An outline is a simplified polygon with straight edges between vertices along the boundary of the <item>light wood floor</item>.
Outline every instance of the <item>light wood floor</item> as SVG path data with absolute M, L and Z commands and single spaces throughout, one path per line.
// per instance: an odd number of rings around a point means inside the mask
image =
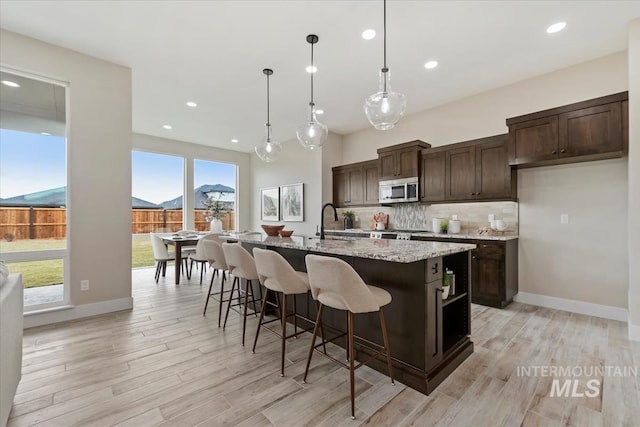
M 552 377 L 517 376 L 517 366 L 557 365 L 562 366 L 640 366 L 640 344 L 628 342 L 625 323 L 513 303 L 505 311 L 474 305 L 471 329 L 476 352 L 428 397 L 400 384 L 392 386 L 386 377 L 366 367 L 356 372 L 357 420 L 349 418 L 348 372 L 321 357 L 314 358 L 308 384 L 301 383 L 310 335 L 288 341 L 286 377 L 279 377 L 279 338 L 269 333 L 262 333 L 256 354 L 240 345 L 240 316 L 232 313 L 226 332 L 217 327 L 217 304 L 210 305 L 206 318 L 201 315 L 208 286 L 198 286 L 196 273 L 192 282 L 175 287 L 171 273 L 156 286 L 152 269 L 133 270 L 134 310 L 27 330 L 24 337 L 23 373 L 8 426 L 42 425 L 47 426 L 152 426 L 215 426 L 226 425 L 259 426 L 344 425 L 409 426 L 636 426 L 640 425 L 640 377 L 604 377 L 598 397 L 550 397 Z M 252 317 L 248 327 L 248 343 L 252 342 L 256 322 Z

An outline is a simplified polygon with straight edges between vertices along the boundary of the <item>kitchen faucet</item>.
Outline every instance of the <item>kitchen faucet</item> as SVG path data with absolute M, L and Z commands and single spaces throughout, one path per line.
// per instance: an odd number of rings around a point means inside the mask
M 334 220 L 338 222 L 338 217 L 337 212 L 335 206 L 331 203 L 327 203 L 323 205 L 321 212 L 321 218 L 320 235 L 320 239 L 325 239 L 324 226 L 324 215 L 325 209 L 328 205 L 329 206 L 333 209 L 334 216 Z

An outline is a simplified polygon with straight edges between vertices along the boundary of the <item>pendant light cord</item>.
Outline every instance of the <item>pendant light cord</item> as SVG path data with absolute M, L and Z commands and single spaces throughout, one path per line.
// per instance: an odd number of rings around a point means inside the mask
M 311 91 L 311 105 L 314 105 L 313 96 L 313 77 L 315 72 L 314 68 L 314 64 L 313 45 L 315 43 L 310 43 L 311 45 Z
M 386 74 L 388 72 L 387 61 L 386 57 L 387 57 L 386 53 L 387 49 L 386 48 L 386 0 L 383 0 L 383 63 L 384 61 L 382 72 Z M 387 80 L 385 76 L 384 81 L 383 92 L 386 93 L 387 91 Z

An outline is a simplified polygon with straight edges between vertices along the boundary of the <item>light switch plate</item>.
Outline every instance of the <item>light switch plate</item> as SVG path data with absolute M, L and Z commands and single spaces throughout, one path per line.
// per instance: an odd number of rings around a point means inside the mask
M 569 215 L 567 214 L 561 214 L 560 217 L 560 223 L 563 224 L 568 224 L 569 222 Z
M 89 280 L 81 280 L 80 285 L 81 291 L 88 291 L 89 289 Z

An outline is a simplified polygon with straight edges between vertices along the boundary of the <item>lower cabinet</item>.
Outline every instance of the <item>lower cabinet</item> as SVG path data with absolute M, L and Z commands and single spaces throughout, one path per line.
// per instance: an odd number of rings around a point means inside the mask
M 476 244 L 477 248 L 471 251 L 471 302 L 477 304 L 500 308 L 506 307 L 513 299 L 514 295 L 518 292 L 518 239 L 503 241 L 459 239 L 429 237 L 419 237 L 415 240 L 466 243 Z

